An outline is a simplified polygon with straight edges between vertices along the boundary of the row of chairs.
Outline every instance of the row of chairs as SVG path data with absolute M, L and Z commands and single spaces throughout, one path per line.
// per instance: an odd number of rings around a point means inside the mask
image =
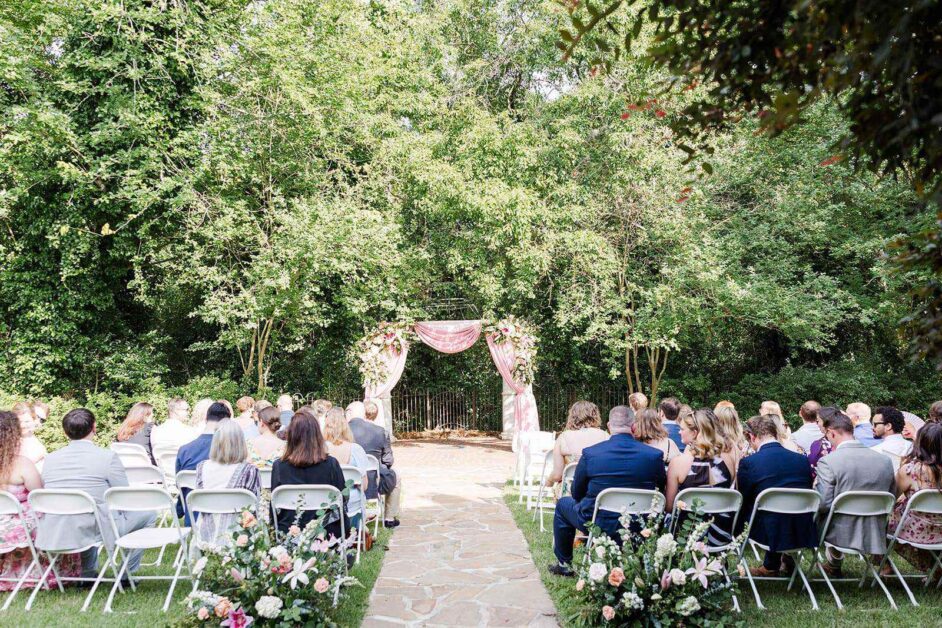
M 759 608 L 764 609 L 755 580 L 786 580 L 790 591 L 798 578 L 808 594 L 814 610 L 819 609 L 810 581 L 825 582 L 839 609 L 844 607 L 833 585 L 834 581 L 857 581 L 856 578 L 829 578 L 824 568 L 826 550 L 831 549 L 862 560 L 867 567 L 859 582 L 861 588 L 872 577 L 871 587 L 879 585 L 893 608 L 897 606 L 881 574 L 884 566 L 888 565 L 914 606 L 919 606 L 906 579 L 923 578 L 922 574 L 902 574 L 892 559 L 892 552 L 897 545 L 906 544 L 931 552 L 936 564 L 925 579 L 926 587 L 935 577 L 942 577 L 942 544 L 924 544 L 900 539 L 896 533 L 887 533 L 888 548 L 879 566 L 875 566 L 859 552 L 851 548 L 834 546 L 826 541 L 834 518 L 840 516 L 876 518 L 886 525 L 895 503 L 894 494 L 878 491 L 847 491 L 835 499 L 824 522 L 817 547 L 812 550 L 798 549 L 782 552 L 794 558 L 796 568 L 790 576 L 761 578 L 751 576 L 746 551 L 750 547 L 758 561 L 758 549 L 768 551 L 769 547 L 747 539 L 737 546 L 733 540 L 727 545 L 707 548 L 710 553 L 734 551 L 749 583 Z M 759 512 L 787 515 L 816 514 L 820 504 L 820 494 L 813 490 L 773 488 L 760 493 L 749 516 L 750 528 Z M 592 522 L 600 510 L 642 516 L 663 510 L 664 497 L 659 491 L 649 490 L 610 488 L 602 491 L 596 499 Z M 705 515 L 728 514 L 732 516 L 734 529 L 741 513 L 742 497 L 737 490 L 705 487 L 682 490 L 675 498 L 673 513 L 678 513 L 678 503 L 698 504 Z M 942 515 L 942 492 L 926 488 L 911 497 L 897 527 L 901 531 L 912 517 Z M 801 565 L 806 551 L 812 565 L 806 574 Z M 586 559 L 590 556 L 592 540 L 592 533 L 586 542 Z M 672 517 L 672 531 L 676 529 L 679 516 Z M 816 570 L 820 572 L 820 578 L 809 578 Z M 734 609 L 739 610 L 738 600 L 734 597 Z M 723 576 L 730 581 L 724 564 Z

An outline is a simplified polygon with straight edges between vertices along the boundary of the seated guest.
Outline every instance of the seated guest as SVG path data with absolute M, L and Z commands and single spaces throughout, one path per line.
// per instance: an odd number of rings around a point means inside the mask
M 629 395 L 628 400 L 628 405 L 636 414 L 641 411 L 648 408 L 648 398 L 642 392 L 636 392 Z
M 656 410 L 646 408 L 635 413 L 636 418 L 632 433 L 635 439 L 662 452 L 665 467 L 682 452 L 668 436 Z
M 322 430 L 324 429 L 327 412 L 332 409 L 333 405 L 330 401 L 323 399 L 317 399 L 312 405 L 313 414 L 317 419 Z
M 680 428 L 677 422 L 681 407 L 680 403 L 676 398 L 668 397 L 661 401 L 657 408 L 663 425 L 669 438 L 673 441 L 678 448 L 682 451 L 684 446 L 680 436 Z
M 219 423 L 218 427 L 212 435 L 209 458 L 196 465 L 196 486 L 201 489 L 247 489 L 259 497 L 261 488 L 258 470 L 254 465 L 247 463 L 248 453 L 242 429 L 235 421 L 226 420 Z M 228 540 L 226 533 L 236 521 L 236 515 L 226 514 L 201 515 L 195 525 L 197 541 L 215 544 Z
M 151 432 L 151 445 L 154 452 L 178 450 L 181 446 L 191 441 L 199 435 L 190 424 L 189 404 L 184 400 L 177 397 L 168 401 L 167 408 L 168 416 L 167 420 L 160 424 L 155 426 Z
M 871 410 L 869 406 L 861 402 L 854 402 L 847 406 L 844 413 L 851 419 L 855 427 L 854 433 L 855 439 L 868 447 L 873 447 L 880 442 L 879 438 L 874 438 L 874 431 L 871 424 Z
M 834 500 L 843 493 L 850 491 L 875 491 L 892 492 L 895 487 L 893 466 L 888 459 L 854 439 L 852 421 L 843 413 L 834 413 L 824 420 L 825 436 L 832 445 L 832 453 L 818 462 L 815 488 L 822 496 L 819 511 L 819 521 L 825 522 Z M 886 551 L 886 520 L 882 518 L 839 515 L 832 520 L 825 541 L 834 545 L 855 550 L 865 555 L 883 555 Z M 824 568 L 828 575 L 841 578 L 842 553 L 827 547 L 827 561 Z
M 0 515 L 0 591 L 13 591 L 18 579 L 24 576 L 32 565 L 32 554 L 26 545 L 28 537 L 35 540 L 36 533 L 35 522 L 28 501 L 29 492 L 43 487 L 40 473 L 29 459 L 19 453 L 23 436 L 19 419 L 12 412 L 0 411 L 0 489 L 7 491 L 19 502 L 23 513 L 23 518 L 12 515 Z M 77 554 L 69 554 L 61 557 L 57 562 L 57 570 L 62 576 L 75 577 L 80 576 L 80 565 Z M 25 581 L 23 586 L 29 588 L 35 586 L 35 579 L 38 574 L 35 567 Z M 51 572 L 44 583 L 51 588 L 57 586 L 56 574 Z
M 731 455 L 735 464 L 730 469 L 735 469 L 741 459 L 748 452 L 748 444 L 743 433 L 742 424 L 735 408 L 730 402 L 723 406 L 721 401 L 714 410 L 714 415 L 717 423 L 717 434 L 723 444 L 723 452 Z
M 293 407 L 293 398 L 287 394 L 283 394 L 278 397 L 276 404 L 281 413 L 280 420 L 283 430 L 287 430 L 294 414 Z
M 154 426 L 153 421 L 154 410 L 151 404 L 139 401 L 132 406 L 118 430 L 116 436 L 116 442 L 137 444 L 144 448 L 152 464 L 156 465 L 151 440 L 151 434 Z
M 208 409 L 206 413 L 204 431 L 194 440 L 180 447 L 177 454 L 175 469 L 175 473 L 185 470 L 195 470 L 200 462 L 209 459 L 213 439 L 213 435 L 219 426 L 219 422 L 232 417 L 225 405 L 214 402 Z M 178 516 L 185 516 L 183 505 L 190 489 L 182 488 L 181 493 L 181 500 L 177 507 Z M 189 518 L 186 514 L 186 525 L 189 525 Z
M 900 521 L 911 497 L 924 488 L 942 492 L 942 422 L 929 422 L 919 431 L 912 450 L 905 458 L 896 475 L 896 492 L 898 498 L 889 522 L 889 532 L 898 534 L 899 539 L 914 543 L 927 545 L 942 543 L 942 514 L 909 513 L 905 522 Z M 896 544 L 894 550 L 920 571 L 927 573 L 934 569 L 935 559 L 930 551 L 920 549 L 904 544 Z
M 243 396 L 237 400 L 236 404 L 239 414 L 233 419 L 243 431 L 244 436 L 246 440 L 253 439 L 259 435 L 259 428 L 256 423 L 253 410 L 255 402 L 253 398 L 249 396 Z
M 361 473 L 361 488 L 368 485 L 367 471 L 367 454 L 360 445 L 355 442 L 353 435 L 346 420 L 344 411 L 339 408 L 331 408 L 326 414 L 324 435 L 329 454 L 336 459 L 343 466 L 349 465 L 357 468 Z M 351 527 L 359 528 L 361 521 L 363 498 L 362 489 L 351 488 L 347 509 L 351 522 Z
M 586 524 L 591 521 L 597 497 L 602 490 L 609 488 L 663 489 L 666 481 L 662 452 L 639 442 L 631 434 L 635 418 L 627 406 L 617 406 L 610 411 L 608 426 L 611 437 L 606 441 L 585 449 L 576 468 L 571 495 L 561 498 L 557 504 L 554 517 L 554 552 L 558 562 L 548 567 L 551 573 L 564 576 L 574 575 L 571 569 L 573 547 L 576 531 L 586 532 Z M 620 525 L 618 513 L 599 511 L 595 522 L 606 534 L 615 538 Z
M 35 435 L 35 431 L 41 424 L 33 412 L 33 408 L 27 403 L 21 402 L 14 405 L 11 411 L 17 417 L 21 431 L 20 450 L 18 454 L 27 458 L 41 471 L 47 454 L 47 450 L 40 440 Z
M 42 482 L 46 489 L 74 489 L 84 491 L 92 497 L 98 509 L 98 519 L 101 523 L 101 537 L 96 526 L 95 515 L 67 516 L 47 515 L 40 519 L 36 543 L 37 549 L 61 550 L 69 548 L 80 548 L 102 540 L 112 553 L 115 537 L 104 495 L 109 488 L 129 486 L 123 463 L 115 452 L 95 446 L 96 423 L 93 413 L 83 407 L 67 412 L 62 421 L 63 429 L 70 442 L 64 447 L 48 455 L 42 473 Z M 152 512 L 122 512 L 114 514 L 118 534 L 122 535 L 154 525 L 157 516 Z M 97 577 L 98 549 L 92 548 L 81 553 L 82 577 Z M 142 549 L 128 552 L 130 574 L 138 569 L 142 556 Z
M 785 422 L 783 413 L 780 406 L 777 402 L 769 400 L 762 403 L 760 407 L 760 415 L 765 415 L 772 416 L 777 426 L 777 440 L 788 450 L 800 453 L 807 454 L 797 444 L 792 437 L 791 431 Z
M 608 439 L 608 434 L 600 429 L 601 419 L 598 408 L 594 403 L 587 401 L 576 401 L 569 409 L 565 430 L 557 437 L 553 451 L 553 469 L 545 483 L 546 487 L 561 482 L 566 464 L 577 461 L 585 448 Z
M 875 412 L 873 418 L 873 434 L 880 439 L 880 443 L 874 446 L 873 450 L 883 454 L 891 459 L 895 471 L 899 469 L 902 459 L 911 452 L 912 443 L 903 437 L 903 432 L 905 425 L 905 420 L 902 413 L 898 409 L 891 407 L 878 407 Z
M 792 438 L 802 451 L 807 454 L 810 453 L 811 447 L 814 442 L 820 440 L 823 436 L 822 432 L 817 423 L 817 415 L 821 407 L 817 401 L 809 400 L 802 404 L 799 410 L 799 415 L 803 422 L 802 426 L 792 434 Z
M 727 400 L 721 400 L 715 404 L 714 409 L 714 415 L 722 408 L 730 408 L 735 409 L 735 405 L 731 401 Z
M 930 407 L 927 416 L 927 422 L 942 422 L 942 401 L 935 401 Z
M 812 468 L 812 476 L 815 477 L 816 467 L 820 460 L 822 458 L 831 452 L 831 443 L 822 435 L 822 438 L 812 443 L 808 453 L 809 462 Z M 837 414 L 843 416 L 847 416 L 838 407 L 821 407 L 817 413 L 817 424 L 819 429 L 823 434 L 825 421 Z
M 336 487 L 342 491 L 346 486 L 340 463 L 329 455 L 325 441 L 315 418 L 307 413 L 298 412 L 292 418 L 287 431 L 287 445 L 283 457 L 275 461 L 272 470 L 272 491 L 281 486 L 312 484 L 323 484 Z M 342 513 L 332 510 L 328 513 L 324 522 L 328 536 L 339 538 L 341 534 L 341 516 L 345 517 L 346 507 Z M 287 532 L 297 519 L 295 510 L 278 510 L 278 529 L 283 532 Z M 316 508 L 303 512 L 297 524 L 303 529 L 308 523 L 317 518 Z M 349 531 L 349 525 L 344 528 Z
M 667 470 L 666 503 L 666 511 L 671 512 L 677 494 L 684 489 L 701 487 L 730 488 L 735 478 L 736 460 L 733 452 L 725 451 L 726 443 L 720 438 L 717 428 L 717 419 L 711 410 L 704 408 L 682 418 L 680 424 L 682 438 L 686 446 L 684 453 L 674 459 Z M 732 540 L 732 514 L 727 514 L 716 515 L 707 536 L 708 543 L 712 546 L 719 546 L 727 544 Z
M 903 414 L 905 422 L 902 434 L 905 439 L 910 442 L 915 441 L 916 435 L 921 428 L 925 425 L 925 421 L 916 415 L 904 411 Z
M 345 415 L 355 440 L 367 454 L 375 457 L 380 462 L 380 476 L 377 481 L 373 474 L 369 474 L 369 483 L 366 493 L 366 499 L 377 499 L 377 494 L 384 495 L 384 527 L 392 528 L 399 526 L 400 501 L 402 478 L 392 469 L 394 458 L 389 435 L 383 427 L 375 423 L 379 412 L 377 404 L 371 400 L 366 403 L 355 401 L 347 406 Z
M 259 412 L 259 435 L 247 443 L 250 461 L 258 468 L 271 468 L 274 462 L 283 455 L 286 445 L 285 441 L 277 436 L 281 428 L 280 420 L 281 412 L 276 408 L 270 405 Z
M 786 449 L 778 439 L 780 429 L 774 416 L 768 415 L 751 417 L 746 424 L 745 432 L 755 453 L 740 462 L 737 481 L 739 490 L 743 497 L 737 533 L 748 522 L 759 494 L 768 488 L 787 488 L 810 489 L 812 485 L 811 469 L 807 457 Z M 769 547 L 762 566 L 751 568 L 752 575 L 762 577 L 776 576 L 783 567 L 788 571 L 793 567 L 790 560 L 784 566 L 780 551 L 817 547 L 818 535 L 812 514 L 786 515 L 760 511 L 757 515 L 749 532 L 749 538 Z
M 203 433 L 205 427 L 207 414 L 210 407 L 216 402 L 212 399 L 208 398 L 198 400 L 193 408 L 190 424 L 194 432 L 194 438 Z

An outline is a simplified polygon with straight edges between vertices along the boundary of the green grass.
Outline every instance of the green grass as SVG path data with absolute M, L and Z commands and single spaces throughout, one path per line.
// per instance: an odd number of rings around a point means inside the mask
M 167 614 L 161 612 L 169 581 L 151 581 L 139 583 L 137 592 L 116 595 L 112 614 L 101 613 L 109 591 L 103 584 L 97 592 L 87 612 L 81 614 L 80 610 L 88 591 L 69 588 L 64 593 L 41 591 L 30 612 L 24 610 L 30 591 L 20 591 L 10 609 L 0 613 L 0 626 L 25 626 L 113 627 L 156 628 L 172 625 L 183 617 L 182 601 L 190 590 L 188 581 L 179 582 Z M 350 572 L 362 585 L 347 588 L 347 595 L 333 615 L 339 626 L 352 627 L 360 625 L 366 612 L 369 595 L 379 574 L 391 533 L 381 527 L 379 537 L 375 542 L 372 550 L 361 555 L 361 561 Z M 169 563 L 173 560 L 165 555 L 162 567 L 141 568 L 140 575 L 170 575 Z M 149 562 L 156 557 L 156 552 L 148 552 L 143 562 Z
M 852 626 L 871 628 L 878 626 L 942 626 L 942 592 L 934 589 L 925 590 L 920 582 L 911 580 L 909 584 L 921 606 L 913 608 L 901 586 L 897 583 L 888 585 L 900 610 L 894 611 L 879 587 L 859 589 L 856 583 L 837 583 L 835 586 L 845 608 L 838 610 L 824 582 L 811 582 L 821 610 L 816 612 L 811 609 L 810 600 L 798 583 L 792 591 L 787 591 L 785 583 L 769 582 L 758 582 L 759 592 L 766 607 L 764 611 L 757 608 L 747 582 L 741 584 L 739 599 L 744 611 L 740 618 L 749 626 L 805 627 L 810 626 Z M 517 491 L 508 484 L 504 497 L 517 525 L 524 534 L 543 583 L 556 606 L 560 625 L 565 627 L 574 625 L 570 618 L 581 609 L 574 591 L 575 579 L 550 575 L 546 568 L 555 561 L 552 550 L 552 512 L 547 512 L 545 520 L 545 532 L 540 532 L 539 521 L 533 521 L 533 512 L 527 512 L 524 504 L 517 503 Z M 860 577 L 863 567 L 859 560 L 849 559 L 845 561 L 845 575 Z M 912 568 L 901 558 L 894 556 L 894 560 L 904 573 L 913 573 Z

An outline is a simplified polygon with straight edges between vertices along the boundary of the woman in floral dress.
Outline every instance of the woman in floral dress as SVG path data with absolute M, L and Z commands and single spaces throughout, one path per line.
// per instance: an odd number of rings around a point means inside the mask
M 10 591 L 14 589 L 18 580 L 26 573 L 34 559 L 26 545 L 28 535 L 35 539 L 35 525 L 27 499 L 29 491 L 44 487 L 41 477 L 32 460 L 19 454 L 22 432 L 19 418 L 11 412 L 0 411 L 0 487 L 19 501 L 24 514 L 24 521 L 14 515 L 0 515 L 0 591 Z M 77 577 L 80 573 L 80 564 L 77 553 L 63 557 L 56 563 L 60 575 Z M 36 579 L 42 574 L 38 565 L 27 577 Z M 51 587 L 56 586 L 55 573 L 50 573 L 46 583 Z M 35 582 L 27 580 L 22 587 L 32 588 Z
M 925 489 L 942 490 L 942 423 L 927 423 L 917 434 L 911 453 L 904 459 L 896 475 L 897 493 L 899 497 L 889 521 L 889 529 L 891 533 L 897 530 L 907 505 L 914 494 Z M 942 515 L 916 513 L 910 512 L 898 533 L 899 539 L 926 544 L 934 544 L 942 542 Z M 895 547 L 896 551 L 919 570 L 928 573 L 934 565 L 934 560 L 929 552 L 899 542 Z

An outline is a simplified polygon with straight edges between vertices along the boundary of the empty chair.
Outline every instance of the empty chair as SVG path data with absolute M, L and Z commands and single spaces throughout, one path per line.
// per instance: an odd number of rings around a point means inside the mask
M 552 468 L 552 452 L 554 445 L 554 432 L 531 432 L 520 434 L 520 440 L 518 454 L 518 459 L 523 461 L 518 470 L 521 475 L 521 489 L 518 501 L 522 502 L 526 496 L 528 511 L 534 504 L 533 498 L 539 493 L 539 488 L 535 483 L 544 473 L 546 457 L 549 453 L 549 472 Z
M 111 612 L 112 604 L 121 578 L 127 571 L 130 559 L 129 553 L 136 550 L 161 549 L 161 555 L 168 545 L 179 545 L 175 573 L 171 576 L 135 576 L 134 580 L 170 580 L 170 585 L 162 610 L 167 611 L 184 564 L 187 566 L 188 576 L 192 581 L 193 576 L 189 553 L 185 551 L 186 541 L 190 534 L 190 528 L 181 527 L 176 517 L 171 517 L 171 525 L 167 527 L 147 527 L 122 535 L 114 517 L 116 512 L 148 512 L 161 513 L 170 512 L 175 508 L 174 499 L 164 488 L 156 486 L 143 486 L 139 487 L 115 487 L 106 491 L 105 500 L 109 509 L 109 522 L 115 534 L 115 559 L 122 563 L 104 608 L 104 612 Z
M 145 453 L 129 450 L 115 451 L 125 468 L 143 466 L 150 467 L 152 464 L 150 457 Z
M 151 485 L 156 485 L 163 486 L 164 482 L 164 474 L 158 467 L 150 465 L 148 466 L 137 466 L 127 467 L 125 470 L 128 480 L 130 486 Z
M 544 486 L 552 470 L 553 462 L 553 450 L 544 453 L 543 464 L 539 480 L 539 489 L 534 502 L 536 509 L 533 516 L 534 521 L 539 516 L 541 533 L 545 529 L 544 524 L 544 515 L 546 508 L 554 506 L 552 488 Z M 527 509 L 531 509 L 531 493 L 527 494 Z

